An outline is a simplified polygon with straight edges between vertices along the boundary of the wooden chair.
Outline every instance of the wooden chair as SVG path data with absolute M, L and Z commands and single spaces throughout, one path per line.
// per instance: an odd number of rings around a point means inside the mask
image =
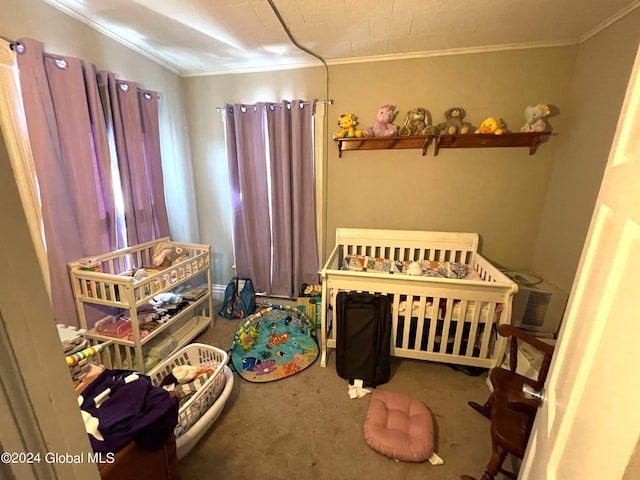
M 523 398 L 515 399 L 505 404 L 495 403 L 492 407 L 491 431 L 492 454 L 480 480 L 494 480 L 497 474 L 501 473 L 510 478 L 517 479 L 517 472 L 511 472 L 504 469 L 503 465 L 508 453 L 520 459 L 523 458 L 530 435 L 538 404 L 537 400 L 531 400 Z M 460 480 L 475 480 L 475 478 L 464 474 Z
M 530 385 L 534 390 L 539 391 L 543 388 L 548 372 L 554 348 L 553 346 L 543 342 L 523 331 L 511 325 L 504 324 L 499 326 L 498 333 L 502 336 L 510 338 L 509 370 L 498 366 L 490 371 L 489 377 L 494 390 L 484 405 L 471 401 L 467 402 L 469 406 L 486 417 L 491 418 L 492 405 L 498 402 L 504 404 L 508 402 L 507 397 L 511 399 L 522 396 L 522 388 L 524 384 Z M 517 373 L 518 347 L 518 339 L 532 346 L 543 353 L 543 357 L 537 379 L 531 379 Z
M 467 402 L 470 406 L 491 420 L 491 427 L 492 455 L 480 480 L 493 480 L 499 472 L 511 478 L 516 479 L 518 475 L 503 469 L 503 463 L 509 453 L 522 460 L 528 441 L 538 405 L 538 400 L 525 398 L 522 392 L 522 387 L 525 383 L 538 391 L 543 388 L 548 372 L 554 347 L 538 340 L 519 329 L 509 325 L 501 325 L 498 330 L 501 336 L 510 337 L 510 355 L 509 370 L 497 366 L 490 373 L 490 377 L 494 390 L 485 404 L 481 405 L 474 402 Z M 517 365 L 518 338 L 543 352 L 543 359 L 537 379 L 533 380 L 516 373 Z M 464 474 L 460 480 L 475 480 L 474 478 Z

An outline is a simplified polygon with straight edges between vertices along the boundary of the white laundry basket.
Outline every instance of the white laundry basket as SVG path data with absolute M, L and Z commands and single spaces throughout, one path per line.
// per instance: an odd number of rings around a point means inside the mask
M 198 421 L 194 424 L 176 441 L 177 455 L 178 459 L 181 459 L 189 453 L 208 429 L 212 425 L 222 412 L 233 388 L 234 380 L 233 374 L 230 368 L 225 366 L 224 371 L 225 385 L 223 391 L 214 403 Z
M 230 385 L 225 385 L 225 366 L 228 360 L 228 354 L 221 349 L 208 345 L 196 343 L 192 343 L 181 349 L 148 373 L 154 386 L 159 386 L 164 378 L 177 366 L 189 365 L 214 369 L 214 373 L 209 377 L 205 383 L 179 410 L 178 421 L 175 431 L 177 446 L 179 453 L 184 442 L 183 437 L 189 442 L 191 448 L 214 421 L 222 410 L 229 395 L 228 387 L 232 386 L 233 382 L 232 375 Z M 210 411 L 219 411 L 215 416 Z M 199 431 L 191 433 L 192 428 Z M 183 449 L 183 455 L 189 453 Z M 223 389 L 226 395 L 222 398 Z M 199 420 L 206 418 L 205 423 Z M 197 437 L 194 443 L 193 437 Z

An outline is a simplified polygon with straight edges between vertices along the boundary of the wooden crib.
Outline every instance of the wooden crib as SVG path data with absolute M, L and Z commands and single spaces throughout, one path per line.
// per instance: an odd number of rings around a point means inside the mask
M 392 321 L 391 352 L 393 356 L 488 368 L 496 366 L 501 360 L 505 349 L 504 338 L 497 335 L 498 324 L 511 323 L 512 297 L 517 291 L 517 285 L 477 252 L 478 234 L 470 233 L 337 228 L 336 233 L 336 244 L 322 271 L 321 350 L 321 366 L 326 367 L 328 350 L 336 347 L 337 329 L 333 318 L 335 296 L 340 291 L 377 293 L 392 296 Z M 473 270 L 473 280 L 416 276 L 367 268 L 367 260 L 369 267 L 385 263 L 403 264 L 425 261 L 461 264 Z M 351 271 L 342 266 L 355 256 L 366 258 L 364 271 Z

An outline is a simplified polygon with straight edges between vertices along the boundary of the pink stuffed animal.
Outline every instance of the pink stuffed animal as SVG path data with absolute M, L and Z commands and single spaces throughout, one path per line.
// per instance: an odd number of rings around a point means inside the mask
M 363 131 L 363 137 L 390 137 L 398 135 L 398 127 L 392 124 L 396 114 L 394 105 L 387 104 L 382 106 L 381 106 L 376 115 L 376 121 L 370 126 Z

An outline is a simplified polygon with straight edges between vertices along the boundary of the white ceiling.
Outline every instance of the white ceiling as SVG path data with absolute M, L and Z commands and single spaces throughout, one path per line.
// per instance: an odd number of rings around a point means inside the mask
M 574 44 L 584 40 L 639 6 L 640 0 L 503 0 L 492 2 L 477 0 L 272 0 L 296 42 L 326 60 L 329 64 L 383 59 L 391 57 L 400 58 L 517 48 Z M 283 29 L 268 0 L 43 0 L 129 47 L 184 76 L 271 70 L 321 64 L 319 60 L 295 47 Z

